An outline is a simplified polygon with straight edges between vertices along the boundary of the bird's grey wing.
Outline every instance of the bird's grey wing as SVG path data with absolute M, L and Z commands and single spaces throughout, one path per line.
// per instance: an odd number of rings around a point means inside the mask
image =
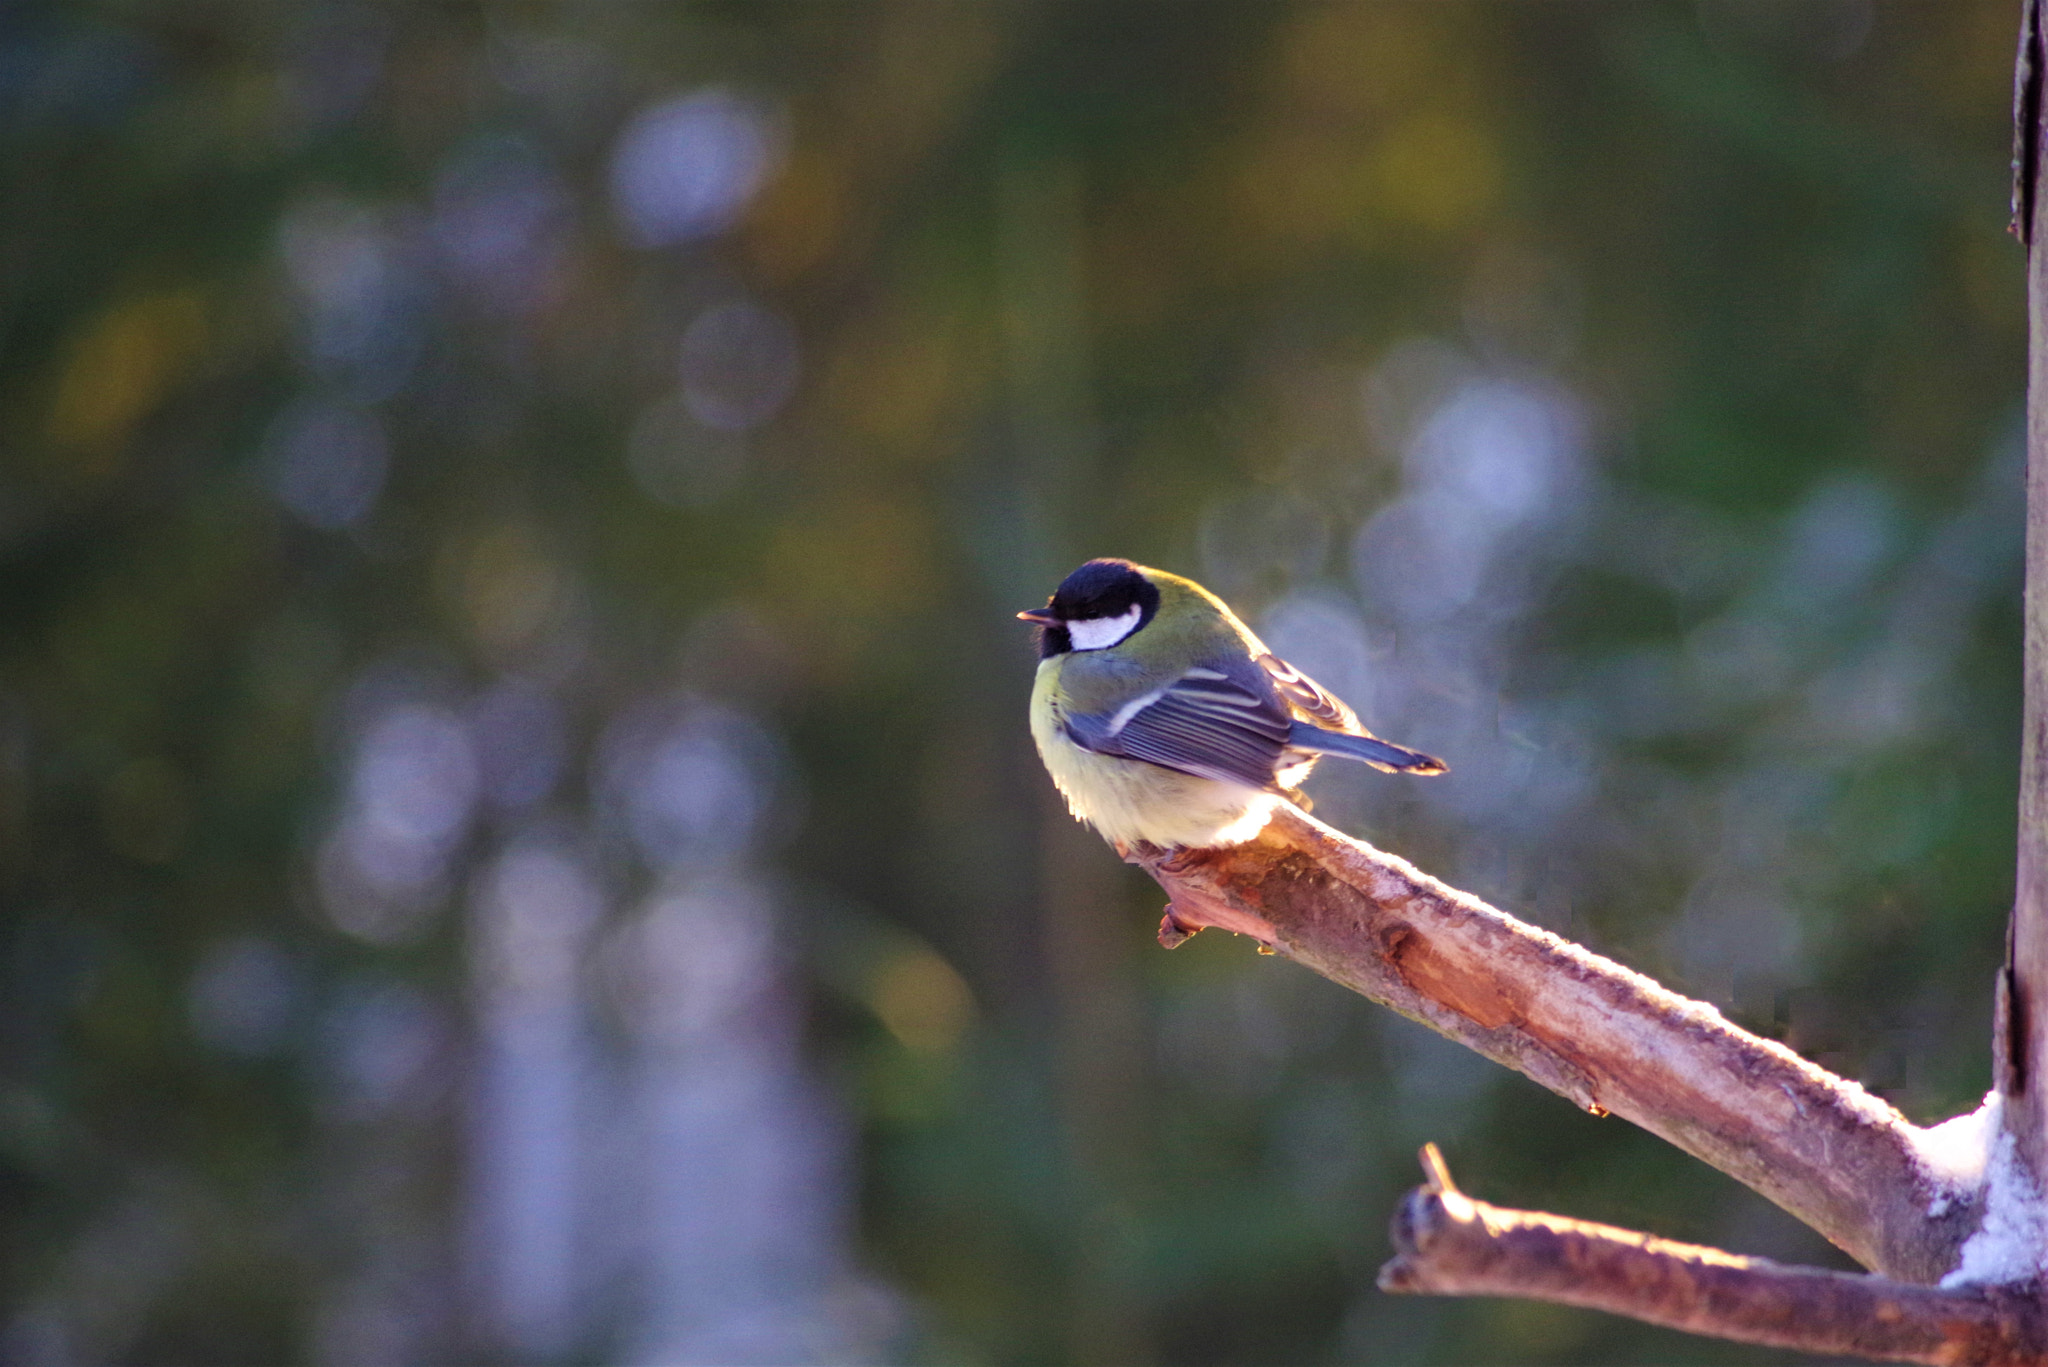
M 1297 711 L 1325 727 L 1357 734 L 1368 734 L 1351 708 L 1288 662 L 1270 653 L 1257 656 L 1257 663 L 1272 681 L 1283 700 Z
M 1101 754 L 1144 761 L 1186 773 L 1270 790 L 1283 751 L 1287 748 L 1293 721 L 1278 700 L 1215 670 L 1192 669 L 1172 684 L 1139 697 L 1107 715 L 1070 714 L 1063 720 L 1068 734 L 1078 745 Z
M 1348 706 L 1289 663 L 1269 653 L 1257 656 L 1257 663 L 1271 679 L 1281 699 L 1304 717 L 1293 725 L 1290 741 L 1296 751 L 1339 756 L 1359 760 L 1385 771 L 1428 775 L 1448 772 L 1443 760 L 1382 740 L 1367 730 Z

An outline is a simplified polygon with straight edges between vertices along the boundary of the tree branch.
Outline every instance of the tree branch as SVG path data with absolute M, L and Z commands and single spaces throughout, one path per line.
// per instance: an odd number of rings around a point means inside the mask
M 1882 1278 L 1795 1267 L 1554 1215 L 1498 1208 L 1466 1197 L 1454 1185 L 1433 1144 L 1422 1155 L 1429 1182 L 1406 1198 L 1392 1222 L 1395 1256 L 1380 1271 L 1379 1286 L 1390 1292 L 1523 1297 L 1607 1311 L 1698 1334 L 1810 1352 L 1944 1365 L 2039 1364 L 2048 1354 L 2048 1328 L 2036 1288 L 1984 1288 L 1947 1292 Z
M 2040 0 L 2025 0 L 2015 78 L 2015 216 L 2028 255 L 2027 508 L 2024 603 L 2023 702 L 2014 910 L 2009 927 L 2007 961 L 2000 983 L 1996 1070 L 2009 1099 L 2005 1119 L 2031 1172 L 2048 1175 L 2048 1088 L 2042 1085 L 2042 1062 L 2048 1059 L 2048 253 L 2040 250 L 2043 119 L 2043 56 Z
M 1173 897 L 1160 933 L 1168 947 L 1205 926 L 1242 934 L 1539 1082 L 1589 1110 L 1620 1114 L 1767 1196 L 1871 1269 L 1907 1282 L 1934 1282 L 1956 1265 L 1959 1246 L 1978 1224 L 1977 1195 L 1946 1187 L 1917 1157 L 1918 1130 L 1884 1102 L 1778 1044 L 1734 1027 L 1713 1006 L 1685 999 L 1643 976 L 1448 886 L 1285 805 L 1256 840 L 1218 850 L 1131 853 Z

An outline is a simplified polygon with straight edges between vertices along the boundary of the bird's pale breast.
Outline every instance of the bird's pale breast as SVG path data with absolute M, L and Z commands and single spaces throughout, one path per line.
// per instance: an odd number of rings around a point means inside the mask
M 1242 842 L 1262 829 L 1280 797 L 1244 785 L 1186 774 L 1142 761 L 1106 756 L 1085 749 L 1066 738 L 1053 697 L 1061 668 L 1076 657 L 1062 654 L 1040 662 L 1030 712 L 1033 737 L 1045 766 L 1076 817 L 1089 822 L 1108 839 L 1128 844 L 1143 841 L 1159 847 L 1210 847 Z

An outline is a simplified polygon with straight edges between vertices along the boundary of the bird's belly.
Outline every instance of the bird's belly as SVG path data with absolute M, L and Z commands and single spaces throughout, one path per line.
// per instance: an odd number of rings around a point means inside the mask
M 1069 741 L 1055 721 L 1034 719 L 1034 738 L 1047 769 L 1075 816 L 1092 824 L 1105 838 L 1129 844 L 1143 841 L 1162 848 L 1180 847 L 1203 848 L 1239 843 L 1256 835 L 1265 825 L 1280 797 L 1245 785 L 1191 775 L 1143 762 L 1096 754 Z

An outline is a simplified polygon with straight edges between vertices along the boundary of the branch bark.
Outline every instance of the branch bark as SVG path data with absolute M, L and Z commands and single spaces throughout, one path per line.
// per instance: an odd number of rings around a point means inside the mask
M 2048 253 L 2037 250 L 2040 238 L 2044 74 L 2039 0 L 2024 0 L 2015 77 L 2014 224 L 2028 252 L 2027 523 L 2024 603 L 2023 716 L 2015 901 L 2008 937 L 2008 960 L 1999 983 L 1995 1066 L 2001 1089 L 2007 1093 L 2006 1120 L 2031 1171 L 2048 1175 L 2048 1091 L 2039 1075 L 2040 1062 L 2048 1056 L 2048 902 L 2048 598 L 2048 397 Z
M 1934 1282 L 1954 1266 L 1960 1245 L 1978 1223 L 1974 1195 L 1949 1189 L 1917 1159 L 1918 1130 L 1886 1103 L 1791 1051 L 1733 1026 L 1713 1006 L 1688 1000 L 1643 976 L 1428 877 L 1404 861 L 1349 838 L 1291 807 L 1282 807 L 1258 839 L 1224 849 L 1132 854 L 1173 897 L 1160 936 L 1169 945 L 1204 926 L 1236 931 L 1531 1078 L 1588 1110 L 1613 1112 L 1659 1135 L 1770 1198 L 1873 1270 L 1909 1282 Z
M 1524 1297 L 1619 1313 L 1687 1332 L 1814 1353 L 1933 1364 L 1946 1366 L 2039 1363 L 2048 1353 L 2048 1330 L 2036 1288 L 1981 1288 L 1951 1292 L 1875 1277 L 1788 1266 L 1559 1216 L 1505 1209 L 1471 1199 L 1458 1191 L 1432 1144 L 1422 1157 L 1429 1182 L 1404 1200 L 1393 1221 L 1394 1258 L 1382 1268 L 1378 1285 L 1389 1292 Z

